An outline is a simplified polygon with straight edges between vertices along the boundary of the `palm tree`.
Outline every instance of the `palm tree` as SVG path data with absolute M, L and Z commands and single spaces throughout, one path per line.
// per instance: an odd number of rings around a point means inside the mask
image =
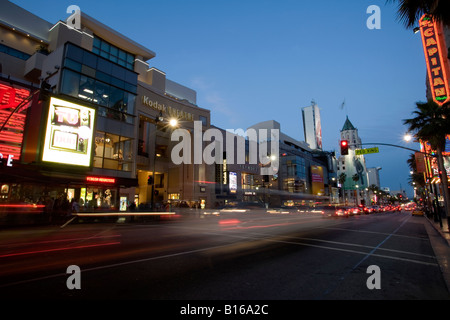
M 345 186 L 344 185 L 345 181 L 346 181 L 347 175 L 345 173 L 341 173 L 338 178 L 338 180 L 341 186 Z M 345 203 L 345 191 L 343 187 L 342 187 L 343 199 L 344 205 Z
M 419 20 L 424 14 L 428 14 L 432 16 L 435 20 L 443 22 L 446 25 L 450 25 L 450 2 L 447 0 L 387 0 L 387 2 L 398 2 L 398 19 L 403 22 L 406 28 L 414 28 L 417 24 Z
M 412 113 L 416 116 L 414 118 L 403 120 L 404 124 L 408 126 L 410 131 L 415 134 L 416 140 L 428 142 L 433 150 L 436 150 L 439 173 L 442 185 L 446 216 L 449 217 L 450 209 L 450 205 L 448 187 L 448 179 L 446 170 L 444 166 L 443 150 L 445 150 L 446 137 L 450 134 L 450 107 L 449 102 L 441 106 L 431 100 L 426 103 L 420 102 L 416 103 L 418 109 Z

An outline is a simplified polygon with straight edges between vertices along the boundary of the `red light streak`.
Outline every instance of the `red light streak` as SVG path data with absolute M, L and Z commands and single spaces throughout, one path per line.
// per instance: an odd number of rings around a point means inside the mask
M 216 184 L 216 182 L 208 181 L 196 181 L 194 182 L 205 184 Z
M 282 226 L 284 226 L 298 224 L 297 222 L 293 222 L 291 223 L 283 223 L 266 225 L 262 225 L 246 226 L 239 226 L 227 228 L 226 230 L 245 229 L 251 229 L 268 228 Z
M 7 208 L 43 208 L 46 206 L 44 205 L 25 204 L 0 204 L 0 207 Z
M 12 253 L 3 255 L 0 255 L 0 258 L 10 257 L 23 255 L 34 254 L 44 253 L 60 251 L 78 249 L 92 248 L 93 247 L 108 246 L 113 245 L 120 244 L 120 242 L 108 242 L 110 243 L 95 244 L 89 245 L 85 245 L 73 247 L 67 247 L 57 248 L 42 250 L 31 251 L 23 252 Z
M 40 244 L 46 244 L 57 243 L 75 241 L 79 241 L 97 239 L 121 237 L 121 235 L 108 235 L 104 236 L 100 236 L 84 237 L 76 238 L 58 239 L 54 240 L 38 241 L 19 243 L 13 243 L 1 244 L 0 246 L 5 246 L 9 247 L 18 246 L 35 245 Z
M 240 220 L 236 219 L 228 219 L 224 220 L 220 220 L 219 223 L 221 225 L 235 225 L 240 223 Z

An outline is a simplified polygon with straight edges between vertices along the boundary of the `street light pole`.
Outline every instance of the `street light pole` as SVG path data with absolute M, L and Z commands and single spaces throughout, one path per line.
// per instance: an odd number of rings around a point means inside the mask
M 156 167 L 157 139 L 158 123 L 164 121 L 163 116 L 161 111 L 158 116 L 155 119 L 155 138 L 153 164 L 152 181 L 151 200 L 151 210 L 155 212 L 155 200 L 154 202 L 155 194 L 155 173 Z
M 155 119 L 155 137 L 154 150 L 153 165 L 152 180 L 151 201 L 151 210 L 155 212 L 155 181 L 157 150 L 157 140 L 158 124 L 164 122 L 164 118 L 161 110 L 159 114 Z M 170 127 L 175 128 L 178 124 L 178 120 L 173 118 L 168 121 L 168 123 Z

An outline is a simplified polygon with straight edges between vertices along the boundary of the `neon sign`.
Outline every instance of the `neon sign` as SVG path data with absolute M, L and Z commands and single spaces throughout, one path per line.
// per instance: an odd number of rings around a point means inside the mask
M 45 141 L 43 151 L 43 161 L 84 166 L 90 166 L 91 162 L 91 153 L 93 141 L 95 109 L 83 106 L 52 97 L 50 102 Z
M 428 77 L 431 89 L 433 100 L 440 105 L 441 105 L 450 100 L 450 93 L 447 75 L 448 73 L 446 62 L 443 57 L 441 45 L 441 38 L 442 30 L 441 26 L 428 15 L 424 15 L 420 20 L 420 26 L 425 57 L 427 65 Z
M 0 153 L 4 155 L 7 154 L 13 156 L 15 160 L 19 160 L 21 155 L 21 150 L 26 117 L 26 111 L 30 104 L 30 103 L 24 105 L 21 109 L 16 111 L 10 118 L 10 116 L 17 106 L 30 95 L 30 90 L 15 88 L 7 84 L 0 83 L 0 126 L 7 122 L 0 135 Z
M 87 176 L 86 179 L 87 182 L 104 183 L 114 184 L 115 182 L 115 178 L 99 177 Z

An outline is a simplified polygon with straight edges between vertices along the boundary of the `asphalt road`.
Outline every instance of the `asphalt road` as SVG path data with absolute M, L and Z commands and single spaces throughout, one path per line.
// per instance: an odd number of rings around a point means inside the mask
M 408 211 L 354 216 L 347 218 L 325 218 L 318 214 L 288 214 L 230 213 L 219 216 L 193 217 L 156 223 L 73 223 L 62 228 L 55 226 L 4 230 L 0 231 L 0 298 L 12 300 L 34 299 L 45 300 L 129 300 L 212 301 L 223 300 L 244 301 L 323 300 L 448 300 L 450 296 L 439 261 L 448 259 L 448 247 L 435 248 L 441 243 L 424 217 L 413 217 Z M 79 272 L 68 270 L 68 266 L 77 266 Z

